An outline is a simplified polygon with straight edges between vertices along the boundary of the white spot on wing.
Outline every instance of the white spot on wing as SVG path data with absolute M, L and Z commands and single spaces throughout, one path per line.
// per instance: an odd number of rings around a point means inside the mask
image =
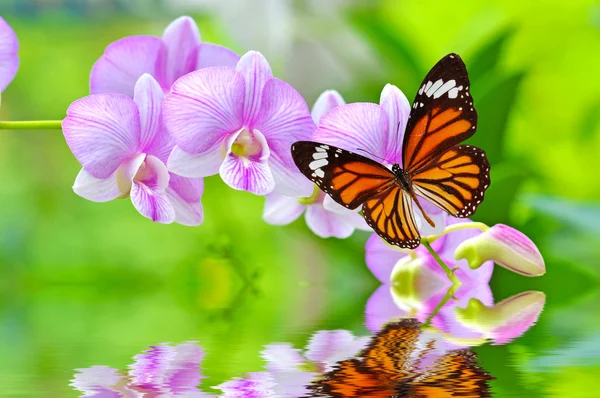
M 457 82 L 453 79 L 446 82 L 433 93 L 433 97 L 434 99 L 438 98 L 447 92 L 451 89 L 455 87 L 456 83 Z
M 318 169 L 314 171 L 316 172 L 315 173 L 318 177 L 323 178 L 325 174 L 324 174 L 323 170 L 319 169 Z
M 429 84 L 425 94 L 429 97 L 431 97 L 435 91 L 441 87 L 444 84 L 442 80 L 440 79 L 439 79 L 429 87 Z
M 430 87 L 431 87 L 433 83 L 430 81 L 429 80 L 425 86 L 424 91 L 428 91 Z
M 319 159 L 323 159 L 328 157 L 328 154 L 325 152 L 316 152 L 314 153 L 313 154 L 313 159 L 317 160 Z
M 309 167 L 311 170 L 315 170 L 320 168 L 328 164 L 328 160 L 326 159 L 318 159 L 320 160 L 316 160 L 312 161 L 309 165 Z

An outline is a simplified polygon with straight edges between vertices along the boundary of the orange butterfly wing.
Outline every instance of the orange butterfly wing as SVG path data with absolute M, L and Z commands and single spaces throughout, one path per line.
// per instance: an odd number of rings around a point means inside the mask
M 406 248 L 415 248 L 421 243 L 412 208 L 412 201 L 407 192 L 403 190 L 397 182 L 394 174 L 384 166 L 366 157 L 328 145 L 305 141 L 295 142 L 292 148 L 292 155 L 300 171 L 337 202 L 350 209 L 355 209 L 363 203 L 362 211 L 366 221 L 376 232 L 390 244 Z
M 384 166 L 366 157 L 332 146 L 309 141 L 300 141 L 292 144 L 292 156 L 299 170 L 322 190 L 329 195 L 338 203 L 350 209 L 355 209 L 366 201 L 390 189 L 396 184 L 394 174 Z
M 468 217 L 472 215 L 483 199 L 485 191 L 490 185 L 490 166 L 483 150 L 469 145 L 461 145 L 453 147 L 431 162 L 411 174 L 415 193 L 427 199 L 453 216 L 458 217 Z
M 427 75 L 415 98 L 403 142 L 403 166 L 413 182 L 413 188 L 416 194 L 427 199 L 450 214 L 457 217 L 470 217 L 483 199 L 484 193 L 490 183 L 489 164 L 483 150 L 467 145 L 457 146 L 476 132 L 477 116 L 469 90 L 470 83 L 468 77 L 466 67 L 458 55 L 450 54 L 437 63 Z
M 320 397 L 394 397 L 394 396 L 427 398 L 458 397 L 490 397 L 487 381 L 493 378 L 479 367 L 474 353 L 466 349 L 447 352 L 431 366 L 424 368 L 418 367 L 420 358 L 414 356 L 421 333 L 419 322 L 412 319 L 406 319 L 399 322 L 389 324 L 375 336 L 369 345 L 357 358 L 340 362 L 333 371 L 327 373 L 309 388 Z
M 412 203 L 412 199 L 408 193 L 396 184 L 372 199 L 367 200 L 364 204 L 362 210 L 367 224 L 373 228 L 377 234 L 389 243 L 404 248 L 413 249 L 419 246 L 420 242 L 420 235 L 415 221 Z

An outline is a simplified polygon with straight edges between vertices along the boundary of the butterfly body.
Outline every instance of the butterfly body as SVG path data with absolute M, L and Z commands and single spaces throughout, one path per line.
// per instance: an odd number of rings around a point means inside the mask
M 424 219 L 433 226 L 432 222 L 423 209 L 417 196 L 430 202 L 455 217 L 469 217 L 474 213 L 490 183 L 489 164 L 483 150 L 472 146 L 459 144 L 476 133 L 477 116 L 469 90 L 470 85 L 464 64 L 457 54 L 449 54 L 436 64 L 426 77 L 417 94 L 410 112 L 402 144 L 401 158 L 391 164 L 391 169 L 373 159 L 332 145 L 308 141 L 295 142 L 292 146 L 292 157 L 300 171 L 339 204 L 350 209 L 355 209 L 362 205 L 363 216 L 369 225 L 390 244 L 413 249 L 420 245 L 420 236 L 413 212 L 413 202 L 421 211 Z

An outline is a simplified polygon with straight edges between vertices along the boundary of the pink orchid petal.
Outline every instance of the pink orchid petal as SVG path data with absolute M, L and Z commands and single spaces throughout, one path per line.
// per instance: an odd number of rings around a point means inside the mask
M 131 199 L 134 206 L 141 214 L 155 222 L 166 223 L 171 223 L 175 221 L 175 211 L 168 199 L 165 191 L 169 182 L 169 174 L 164 164 L 157 158 L 153 156 L 147 156 L 144 165 L 147 176 L 143 179 L 139 181 L 135 181 L 131 189 Z
M 90 77 L 90 89 L 92 94 L 105 93 L 119 93 L 132 97 L 134 93 L 134 87 L 139 77 L 146 73 L 157 77 L 158 65 L 161 60 L 161 55 L 166 49 L 162 40 L 151 36 L 131 36 L 115 41 L 109 45 L 102 56 L 97 60 L 92 69 Z
M 322 238 L 336 237 L 342 239 L 348 238 L 354 231 L 354 227 L 346 222 L 344 220 L 344 216 L 325 210 L 321 204 L 313 204 L 307 206 L 305 217 L 308 227 L 318 236 Z
M 529 291 L 513 296 L 499 303 L 494 307 L 509 307 L 511 302 L 515 303 L 519 301 L 520 306 L 513 306 L 512 316 L 510 316 L 502 323 L 490 331 L 490 337 L 494 340 L 495 344 L 505 344 L 522 335 L 536 323 L 545 306 L 545 301 L 546 297 L 543 292 Z M 504 315 L 500 310 L 497 315 Z
M 226 153 L 224 150 L 224 143 L 220 140 L 215 146 L 202 153 L 196 154 L 191 154 L 181 150 L 177 145 L 173 150 L 168 160 L 168 170 L 183 177 L 193 178 L 206 177 L 211 175 L 218 174 Z
M 253 134 L 255 139 L 260 143 L 261 151 L 258 156 L 250 157 L 238 156 L 232 152 L 232 144 L 242 131 L 242 129 L 227 139 L 226 145 L 229 149 L 221 166 L 219 172 L 224 182 L 236 190 L 245 190 L 258 195 L 264 195 L 271 192 L 275 186 L 275 182 L 268 162 L 270 151 L 265 138 L 259 131 L 255 130 Z
M 85 395 L 92 397 L 114 397 L 119 398 L 123 396 L 117 392 L 116 387 L 121 381 L 123 377 L 117 370 L 106 366 L 96 365 L 88 368 L 76 369 L 79 372 L 75 374 L 70 385 L 79 391 L 88 394 L 94 394 L 92 395 Z
M 308 196 L 312 193 L 313 183 L 302 175 L 297 168 L 291 156 L 291 145 L 296 141 L 310 139 L 315 128 L 309 113 L 308 107 L 298 92 L 288 84 L 278 79 L 271 79 L 266 84 L 263 91 L 261 111 L 255 123 L 255 128 L 261 131 L 267 139 L 269 146 L 274 154 L 271 164 L 273 168 L 277 186 L 280 193 L 292 196 Z
M 16 34 L 7 22 L 0 16 L 0 92 L 4 91 L 9 84 L 15 77 L 19 67 L 19 56 L 18 58 L 19 43 Z
M 242 127 L 242 115 L 245 84 L 243 76 L 230 67 L 211 67 L 192 72 L 177 80 L 173 86 L 171 93 L 167 95 L 163 103 L 163 114 L 165 126 L 179 147 L 186 152 L 193 154 L 203 153 L 228 136 Z
M 237 65 L 236 69 L 244 78 L 246 84 L 245 89 L 245 95 L 243 113 L 244 124 L 250 126 L 260 129 L 260 127 L 256 127 L 253 123 L 255 119 L 261 111 L 261 100 L 263 96 L 263 89 L 265 85 L 273 76 L 271 68 L 268 62 L 261 53 L 254 51 L 249 51 L 241 57 Z
M 132 384 L 137 388 L 163 393 L 169 396 L 184 396 L 176 393 L 195 392 L 200 383 L 201 377 L 198 366 L 204 355 L 202 348 L 195 343 L 191 342 L 174 346 L 166 345 L 151 346 L 149 350 L 135 356 L 135 362 L 131 367 L 129 374 Z M 191 395 L 185 394 L 186 397 Z
M 199 46 L 201 42 L 198 28 L 194 20 L 187 16 L 182 16 L 171 22 L 164 32 L 162 39 L 166 46 L 167 52 L 166 60 L 162 71 L 166 88 L 170 87 L 178 78 L 196 69 Z
M 319 124 L 321 117 L 332 109 L 338 106 L 346 104 L 341 95 L 335 90 L 326 90 L 319 96 L 315 102 L 311 111 L 311 116 L 315 124 Z
M 265 368 L 271 372 L 275 372 L 296 371 L 298 367 L 304 364 L 305 360 L 298 349 L 294 348 L 290 343 L 276 343 L 266 345 L 264 350 L 261 351 L 261 356 L 266 362 Z
M 344 215 L 344 221 L 345 221 L 356 229 L 362 230 L 360 231 L 372 232 L 373 230 L 366 222 L 363 216 L 355 212 L 355 213 L 350 214 L 348 215 Z
M 235 68 L 240 59 L 240 56 L 230 49 L 222 46 L 210 43 L 201 43 L 199 48 L 196 69 L 200 69 L 213 66 L 225 66 Z
M 400 259 L 405 258 L 408 254 L 395 249 L 389 245 L 374 232 L 368 240 L 365 247 L 366 253 L 365 257 L 367 266 L 376 278 L 382 283 L 390 283 L 390 279 L 393 268 Z
M 135 85 L 133 99 L 138 108 L 140 119 L 140 148 L 142 152 L 147 152 L 147 148 L 156 140 L 159 134 L 168 135 L 162 124 L 161 111 L 162 102 L 164 98 L 164 94 L 160 86 L 151 75 L 144 73 L 138 80 Z
M 126 196 L 129 192 L 131 188 L 134 178 L 146 159 L 146 154 L 142 153 L 141 154 L 137 154 L 124 161 L 119 167 L 115 173 L 117 183 L 119 186 L 121 193 Z
M 104 179 L 112 175 L 123 161 L 137 152 L 139 148 L 140 127 L 140 120 L 137 107 L 131 99 L 125 96 L 117 94 L 99 94 L 82 98 L 72 103 L 67 110 L 67 116 L 63 121 L 62 126 L 65 139 L 72 152 L 88 173 L 97 178 Z
M 329 363 L 333 364 L 353 357 L 363 350 L 368 342 L 368 338 L 356 338 L 351 332 L 344 330 L 323 330 L 315 333 L 311 336 L 306 353 L 306 358 L 313 362 Z
M 334 201 L 329 195 L 325 195 L 322 203 L 324 208 L 329 211 L 342 215 L 347 215 L 357 213 L 357 211 L 356 210 L 352 210 L 345 207 Z
M 370 103 L 352 103 L 335 108 L 323 116 L 313 138 L 316 141 L 333 145 L 353 152 L 357 152 L 378 162 L 386 155 L 387 147 L 388 118 L 385 112 L 379 105 Z M 358 151 L 360 149 L 365 151 Z
M 263 214 L 263 220 L 272 225 L 286 225 L 296 220 L 305 210 L 305 206 L 299 203 L 296 198 L 287 196 L 273 192 L 266 195 L 266 199 Z
M 432 213 L 426 211 L 431 220 L 433 221 L 435 226 L 433 227 L 425 220 L 421 211 L 415 203 L 413 203 L 413 210 L 419 231 L 422 236 L 434 235 L 438 235 L 442 234 L 445 228 L 446 224 L 446 220 L 447 214 L 442 212 L 438 212 Z M 421 204 L 425 201 L 420 201 Z
M 270 372 L 249 372 L 245 378 L 236 378 L 225 382 L 213 387 L 215 389 L 220 390 L 224 393 L 218 396 L 222 398 L 274 398 L 275 396 L 272 390 L 278 386 L 273 379 L 274 375 Z
M 509 226 L 502 224 L 497 224 L 481 235 L 483 240 L 490 242 L 488 245 L 493 248 L 486 253 L 489 259 L 494 260 L 497 264 L 515 272 L 530 276 L 536 276 L 543 275 L 546 271 L 544 260 L 539 250 L 533 241 L 523 233 Z
M 409 315 L 407 311 L 401 309 L 396 305 L 390 292 L 390 286 L 385 284 L 379 287 L 370 297 L 367 302 L 365 309 L 365 325 L 371 332 L 376 333 L 389 322 L 402 317 Z
M 402 91 L 397 87 L 388 83 L 382 91 L 380 99 L 380 104 L 388 116 L 388 135 L 386 145 L 386 154 L 384 157 L 392 163 L 398 163 L 402 168 L 402 148 L 404 133 L 411 108 L 408 100 Z
M 169 187 L 167 190 L 167 196 L 175 211 L 176 217 L 175 222 L 183 225 L 192 226 L 196 226 L 202 223 L 204 218 L 202 205 L 200 200 L 204 189 L 203 178 L 186 178 L 174 174 L 170 174 Z
M 78 195 L 88 200 L 96 202 L 107 202 L 118 198 L 123 194 L 119 188 L 115 174 L 105 179 L 98 179 L 90 175 L 85 169 L 81 169 L 80 173 L 77 176 L 73 186 L 73 191 Z
M 308 197 L 312 194 L 314 187 L 314 183 L 309 180 L 301 173 L 297 170 L 296 166 L 290 167 L 288 163 L 283 161 L 276 153 L 272 152 L 269 161 L 269 162 L 275 183 L 274 191 L 283 195 L 289 196 L 297 198 L 304 197 Z

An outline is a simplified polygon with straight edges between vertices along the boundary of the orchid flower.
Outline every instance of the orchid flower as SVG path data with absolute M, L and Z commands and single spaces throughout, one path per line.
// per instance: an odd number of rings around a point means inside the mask
M 424 322 L 444 297 L 452 284 L 446 274 L 424 246 L 420 246 L 410 254 L 402 251 L 384 242 L 377 234 L 373 234 L 366 243 L 366 264 L 374 275 L 383 285 L 375 291 L 367 303 L 366 312 L 366 326 L 373 331 L 377 331 L 384 324 L 395 317 L 416 317 L 420 322 Z M 432 247 L 442 260 L 451 268 L 456 268 L 455 275 L 463 284 L 454 294 L 457 299 L 445 305 L 442 309 L 432 320 L 433 325 L 444 331 L 446 321 L 445 314 L 457 306 L 466 305 L 470 299 L 476 298 L 486 305 L 491 305 L 493 301 L 491 290 L 488 284 L 493 270 L 493 264 L 490 260 L 476 270 L 471 270 L 466 260 L 454 260 L 455 249 L 465 240 L 481 234 L 479 229 L 462 229 L 442 236 L 432 243 Z M 471 221 L 447 216 L 447 226 L 460 224 Z
M 123 38 L 112 43 L 107 47 L 103 55 L 97 60 L 92 69 L 90 77 L 90 88 L 92 94 L 103 93 L 119 93 L 132 97 L 134 93 L 134 87 L 139 77 L 146 73 L 152 75 L 165 92 L 169 91 L 173 83 L 180 77 L 195 70 L 210 66 L 235 66 L 240 57 L 229 49 L 218 45 L 201 42 L 199 30 L 194 20 L 186 15 L 174 20 L 165 30 L 161 38 L 150 36 L 132 36 Z
M 82 369 L 78 369 L 71 383 L 74 388 L 83 393 L 82 397 L 104 397 L 139 398 L 148 396 L 189 397 L 209 397 L 213 395 L 204 393 L 197 389 L 202 377 L 199 366 L 204 354 L 202 348 L 193 342 L 173 346 L 164 344 L 152 347 L 147 351 L 134 357 L 135 361 L 130 367 L 129 373 L 124 374 L 115 369 L 105 366 L 94 366 Z
M 362 217 L 355 211 L 351 211 L 338 204 L 325 194 L 315 185 L 312 196 L 299 198 L 287 196 L 274 192 L 267 195 L 263 214 L 263 218 L 267 223 L 275 225 L 285 225 L 291 223 L 304 213 L 307 225 L 315 234 L 323 238 L 333 237 L 342 238 L 347 238 L 358 228 L 365 230 L 371 230 Z M 320 95 L 314 105 L 311 114 L 313 120 L 317 125 L 323 115 L 332 109 L 345 103 L 340 94 L 334 90 L 327 90 Z
M 343 330 L 318 331 L 313 335 L 304 351 L 294 348 L 291 344 L 281 343 L 267 345 L 261 354 L 266 362 L 266 372 L 250 373 L 245 377 L 232 380 L 215 387 L 223 391 L 226 397 L 274 397 L 293 398 L 308 395 L 307 387 L 319 373 L 331 371 L 337 362 L 353 357 L 365 348 L 370 339 L 370 336 L 358 337 L 354 336 L 351 332 Z
M 399 88 L 388 83 L 382 91 L 379 104 L 367 103 L 355 103 L 339 106 L 323 116 L 313 137 L 314 141 L 330 144 L 353 152 L 357 152 L 389 167 L 393 164 L 398 164 L 402 167 L 402 145 L 404 134 L 411 108 L 406 97 Z M 418 207 L 414 205 L 415 217 L 422 236 L 433 234 L 439 234 L 443 230 L 446 213 L 441 209 L 425 200 L 418 199 L 420 204 L 437 226 L 433 228 L 423 221 L 423 217 Z
M 293 162 L 290 149 L 293 142 L 304 139 L 309 139 L 315 127 L 306 104 L 298 92 L 285 82 L 273 77 L 271 68 L 266 59 L 258 52 L 250 51 L 241 58 L 236 67 L 211 67 L 189 73 L 175 82 L 170 93 L 166 96 L 163 107 L 166 128 L 177 143 L 168 161 L 169 170 L 179 175 L 192 178 L 205 177 L 219 173 L 224 182 L 234 189 L 248 191 L 258 195 L 264 195 L 273 191 L 292 196 L 310 196 L 314 185 L 300 173 Z
M 455 256 L 458 259 L 467 259 L 471 268 L 476 269 L 485 261 L 492 260 L 499 265 L 514 272 L 527 276 L 542 276 L 546 271 L 544 260 L 536 245 L 525 235 L 521 232 L 506 225 L 498 224 L 493 226 L 481 234 L 465 241 L 456 249 Z
M 134 207 L 144 216 L 156 222 L 165 223 L 177 222 L 186 225 L 199 225 L 204 218 L 200 199 L 203 189 L 203 180 L 180 177 L 168 172 L 165 164 L 174 144 L 164 128 L 161 115 L 162 89 L 150 75 L 145 74 L 136 82 L 133 99 L 120 94 L 98 94 L 85 97 L 73 102 L 67 110 L 67 116 L 62 123 L 65 140 L 73 153 L 83 167 L 76 179 L 73 188 L 77 194 L 91 201 L 102 202 L 130 196 Z
M 19 45 L 17 37 L 15 33 L 8 23 L 0 16 L 0 92 L 4 91 L 6 88 L 14 78 L 19 67 L 19 60 L 18 53 Z
M 462 284 L 451 298 L 447 294 L 452 284 L 445 273 L 425 248 L 420 247 L 415 250 L 412 256 L 388 245 L 375 234 L 367 241 L 366 252 L 367 264 L 376 277 L 383 283 L 368 300 L 365 311 L 366 315 L 366 326 L 375 333 L 388 322 L 399 318 L 414 317 L 423 323 L 428 322 L 431 327 L 444 335 L 455 348 L 477 345 L 489 340 L 499 344 L 503 344 L 521 335 L 534 324 L 543 309 L 545 296 L 538 292 L 524 293 L 495 304 L 488 284 L 493 270 L 493 262 L 488 260 L 475 270 L 470 270 L 467 260 L 454 260 L 454 251 L 465 241 L 485 234 L 478 229 L 460 229 L 442 236 L 431 244 L 442 260 L 451 268 L 457 268 L 455 273 Z M 448 216 L 448 226 L 461 225 L 464 221 Z

